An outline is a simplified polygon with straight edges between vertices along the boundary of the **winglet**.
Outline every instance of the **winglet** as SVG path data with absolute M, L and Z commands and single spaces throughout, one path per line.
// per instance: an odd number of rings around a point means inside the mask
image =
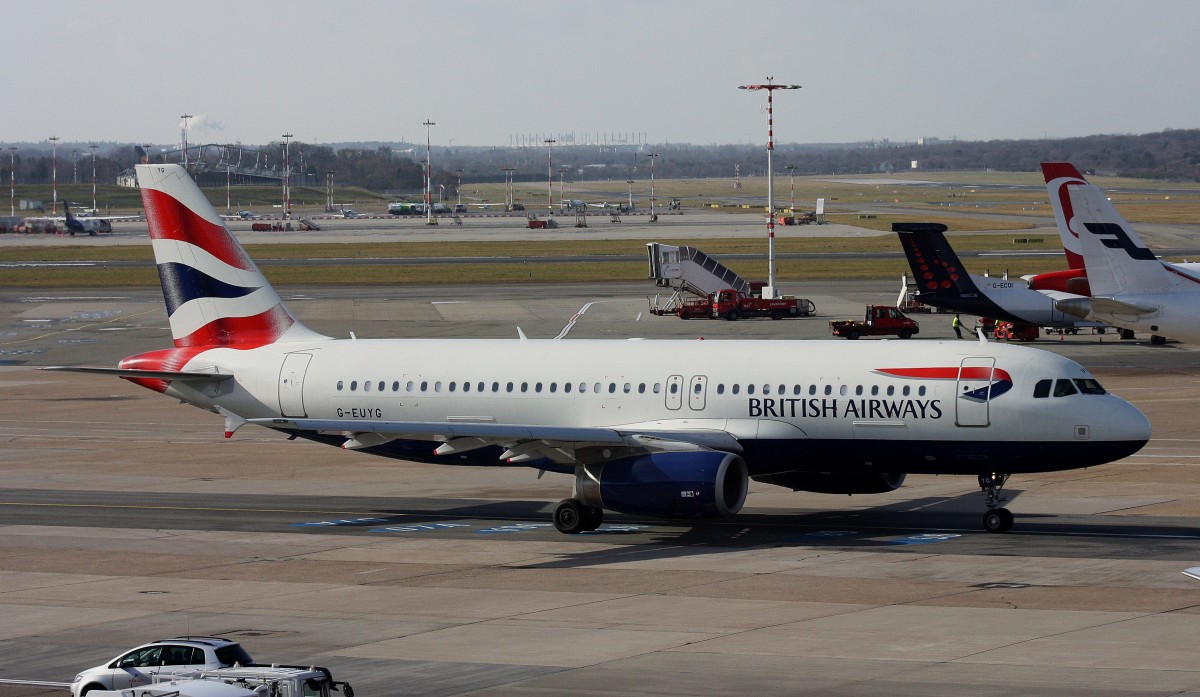
M 234 413 L 223 407 L 218 406 L 217 410 L 225 418 L 224 435 L 227 439 L 231 438 L 236 431 L 247 423 L 246 419 Z

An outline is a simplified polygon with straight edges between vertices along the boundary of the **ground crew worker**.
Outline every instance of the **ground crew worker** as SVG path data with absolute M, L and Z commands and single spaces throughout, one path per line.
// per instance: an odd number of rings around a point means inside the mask
M 963 339 L 961 331 L 962 325 L 959 315 L 956 313 L 953 318 L 952 323 L 952 327 L 958 339 Z

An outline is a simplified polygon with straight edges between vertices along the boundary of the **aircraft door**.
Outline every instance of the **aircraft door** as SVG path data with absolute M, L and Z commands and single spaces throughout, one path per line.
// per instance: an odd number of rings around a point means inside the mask
M 702 411 L 705 407 L 707 383 L 707 376 L 698 375 L 692 377 L 689 384 L 688 394 L 689 402 L 689 409 L 696 411 Z
M 683 390 L 683 377 L 679 375 L 673 375 L 668 377 L 665 387 L 665 404 L 668 410 L 678 410 L 682 408 Z
M 963 427 L 986 427 L 990 425 L 989 403 L 994 376 L 994 358 L 986 357 L 967 357 L 961 362 L 956 385 L 956 425 Z
M 303 388 L 304 376 L 312 356 L 307 353 L 291 353 L 286 355 L 280 372 L 278 391 L 281 415 L 285 417 L 306 417 L 303 395 Z

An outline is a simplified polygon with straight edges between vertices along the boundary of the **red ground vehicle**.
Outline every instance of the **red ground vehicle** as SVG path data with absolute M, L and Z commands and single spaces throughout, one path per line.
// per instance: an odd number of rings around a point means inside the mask
M 808 300 L 788 297 L 771 299 L 766 299 L 756 296 L 741 294 L 732 289 L 725 289 L 712 294 L 707 299 L 712 319 L 723 318 L 731 321 L 746 317 L 769 317 L 773 319 L 781 319 L 785 317 L 798 317 L 811 315 L 816 306 Z
M 994 337 L 996 340 L 1019 341 L 1033 341 L 1037 339 L 1039 335 L 1039 328 L 1031 324 L 1006 322 L 996 322 L 994 330 Z
M 894 335 L 906 340 L 919 332 L 919 325 L 895 307 L 887 306 L 867 305 L 865 321 L 847 320 L 830 320 L 830 326 L 833 336 L 842 336 L 850 340 L 857 340 L 860 336 L 879 335 Z

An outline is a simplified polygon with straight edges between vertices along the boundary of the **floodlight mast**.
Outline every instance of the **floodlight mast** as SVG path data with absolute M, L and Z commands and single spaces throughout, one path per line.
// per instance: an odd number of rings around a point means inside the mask
M 427 152 L 425 162 L 425 180 L 424 184 L 425 192 L 425 206 L 427 219 L 425 224 L 430 225 L 435 224 L 434 218 L 432 214 L 432 184 L 431 161 L 431 127 L 437 124 L 428 119 L 421 124 L 426 126 L 427 130 Z
M 543 141 L 547 144 L 548 154 L 548 218 L 553 218 L 552 185 L 553 181 L 552 146 L 557 140 L 552 138 L 548 138 Z
M 773 193 L 773 91 L 779 89 L 793 90 L 800 89 L 801 85 L 779 84 L 773 84 L 773 77 L 768 77 L 766 84 L 743 85 L 738 88 L 753 91 L 766 90 L 768 98 L 767 116 L 768 134 L 767 156 L 768 178 L 768 265 L 768 285 L 763 290 L 763 298 L 774 298 L 776 289 L 775 278 L 776 267 L 775 263 L 774 234 L 775 213 Z
M 53 136 L 48 139 L 52 142 L 52 190 L 53 194 L 52 213 L 53 217 L 57 215 L 57 177 L 56 154 L 57 142 L 62 139 L 57 136 Z

